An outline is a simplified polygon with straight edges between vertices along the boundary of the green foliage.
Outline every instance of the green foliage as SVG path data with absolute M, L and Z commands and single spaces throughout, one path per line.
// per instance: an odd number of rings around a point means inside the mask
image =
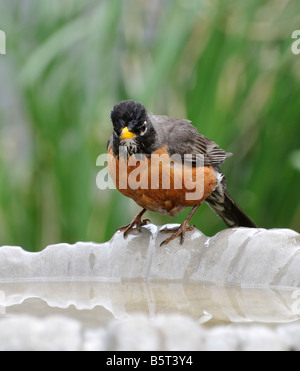
M 131 0 L 33 0 L 20 3 L 16 0 L 2 0 L 0 6 L 0 29 L 5 31 L 7 39 L 7 55 L 0 57 L 0 147 L 0 244 L 17 244 L 29 250 L 38 250 L 51 243 L 85 240 L 103 241 L 109 239 L 119 226 L 128 223 L 139 209 L 131 200 L 125 198 L 115 190 L 101 191 L 96 188 L 96 158 L 106 150 L 106 143 L 112 131 L 109 115 L 113 104 L 124 99 L 134 99 L 143 102 L 150 112 L 191 119 L 200 132 L 217 142 L 221 147 L 234 154 L 223 167 L 231 195 L 261 227 L 285 227 L 299 230 L 300 220 L 299 187 L 300 183 L 299 157 L 300 143 L 300 57 L 291 53 L 292 32 L 298 28 L 299 0 L 284 1 L 180 0 L 149 1 Z M 193 218 L 193 223 L 206 234 L 214 234 L 225 225 L 204 205 Z M 187 214 L 183 213 L 175 219 L 149 214 L 154 223 L 181 222 Z

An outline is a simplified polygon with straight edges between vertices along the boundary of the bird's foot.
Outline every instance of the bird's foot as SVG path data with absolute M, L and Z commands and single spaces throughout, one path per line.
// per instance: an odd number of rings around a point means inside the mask
M 171 241 L 178 237 L 180 237 L 180 244 L 182 245 L 184 242 L 185 237 L 185 233 L 188 231 L 193 231 L 195 228 L 195 226 L 188 225 L 186 222 L 184 222 L 178 227 L 177 227 L 170 229 L 167 228 L 160 231 L 162 233 L 172 233 L 172 235 L 161 243 L 160 246 L 162 246 L 166 245 Z
M 142 220 L 141 218 L 144 213 L 147 210 L 142 210 L 133 220 L 131 223 L 125 226 L 119 228 L 117 231 L 124 231 L 124 238 L 126 239 L 128 235 L 135 226 L 140 233 L 141 231 L 141 227 L 151 222 L 149 221 L 151 220 L 147 219 Z

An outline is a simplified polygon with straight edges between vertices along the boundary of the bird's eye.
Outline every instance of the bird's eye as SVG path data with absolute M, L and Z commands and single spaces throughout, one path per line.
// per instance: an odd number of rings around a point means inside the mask
M 141 127 L 140 130 L 140 134 L 141 136 L 145 134 L 147 130 L 147 125 L 148 127 L 147 122 L 146 120 Z

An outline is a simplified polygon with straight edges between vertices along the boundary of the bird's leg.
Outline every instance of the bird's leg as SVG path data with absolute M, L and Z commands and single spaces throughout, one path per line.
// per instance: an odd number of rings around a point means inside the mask
M 199 204 L 195 205 L 184 221 L 180 226 L 173 229 L 165 229 L 160 232 L 165 233 L 173 233 L 170 237 L 163 241 L 160 246 L 166 245 L 167 244 L 175 238 L 180 236 L 180 244 L 182 245 L 184 242 L 185 236 L 185 232 L 194 230 L 195 227 L 193 226 L 188 225 L 188 224 L 196 211 L 201 204 L 200 202 Z
M 151 221 L 148 219 L 141 220 L 143 219 L 141 219 L 143 215 L 146 211 L 146 209 L 143 209 L 133 220 L 131 223 L 125 226 L 119 228 L 117 231 L 124 231 L 124 238 L 127 238 L 128 235 L 133 228 L 136 227 L 139 232 L 141 232 L 141 227 L 145 225 Z

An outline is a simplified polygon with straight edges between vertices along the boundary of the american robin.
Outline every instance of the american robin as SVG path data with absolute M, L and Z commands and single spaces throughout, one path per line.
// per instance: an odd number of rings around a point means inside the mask
M 140 231 L 142 226 L 148 223 L 148 219 L 142 220 L 143 214 L 148 210 L 172 216 L 176 215 L 186 207 L 192 207 L 191 211 L 179 228 L 162 230 L 166 233 L 173 233 L 162 244 L 163 246 L 179 236 L 181 244 L 184 242 L 185 232 L 193 230 L 194 226 L 188 224 L 199 206 L 205 201 L 217 215 L 221 217 L 228 227 L 237 227 L 241 226 L 255 228 L 255 224 L 240 208 L 227 192 L 226 181 L 220 167 L 231 154 L 224 151 L 214 142 L 199 133 L 197 129 L 187 120 L 149 114 L 143 104 L 130 100 L 115 105 L 111 113 L 111 118 L 114 129 L 113 134 L 108 143 L 108 170 L 118 189 L 122 194 L 131 198 L 143 208 L 130 224 L 118 229 L 124 232 L 125 239 L 134 226 Z M 201 191 L 198 197 L 191 197 L 192 193 L 196 188 L 198 184 Z M 165 178 L 171 178 L 166 187 L 164 183 Z M 191 175 L 186 177 L 182 176 L 185 171 Z M 158 179 L 155 180 L 153 174 L 158 174 Z M 173 160 L 168 162 L 166 158 L 170 158 Z M 137 161 L 131 161 L 132 157 Z M 197 170 L 200 175 L 197 178 Z M 202 161 L 198 161 L 199 157 Z M 131 180 L 135 179 L 135 183 Z

